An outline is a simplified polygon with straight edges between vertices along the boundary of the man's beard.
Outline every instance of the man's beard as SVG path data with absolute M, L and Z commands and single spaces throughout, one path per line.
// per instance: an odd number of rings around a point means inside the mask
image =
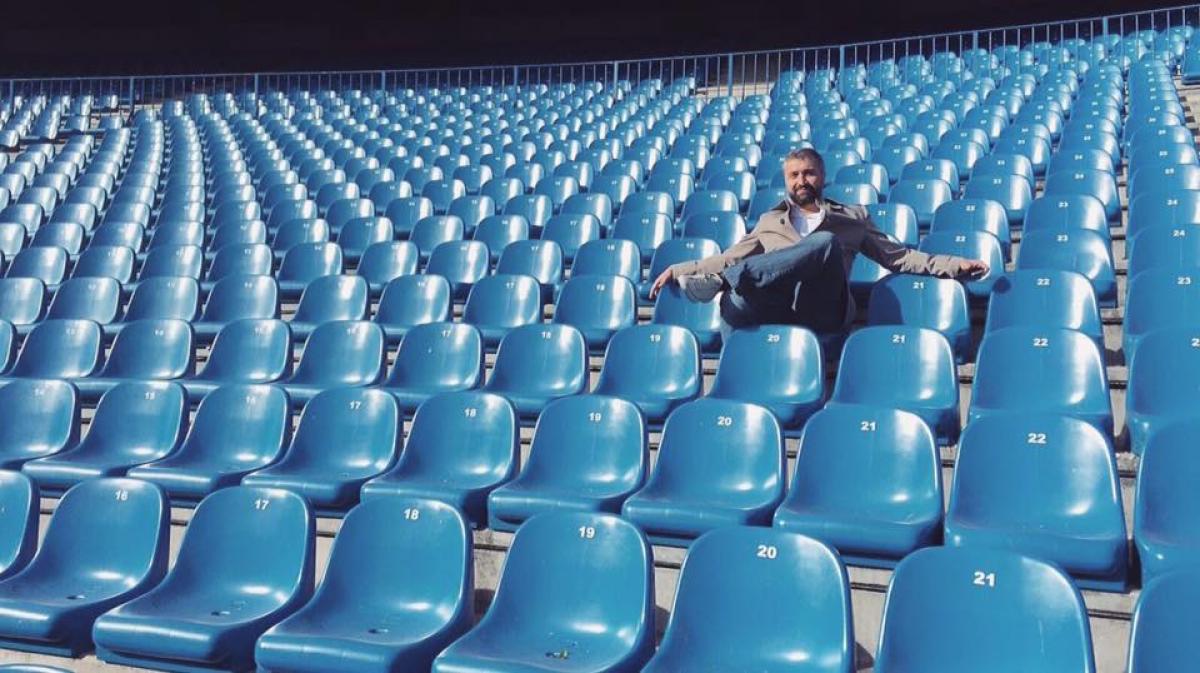
M 796 206 L 805 206 L 810 205 L 816 202 L 819 196 L 818 193 L 812 190 L 807 190 L 798 193 L 796 192 L 789 192 L 788 197 Z

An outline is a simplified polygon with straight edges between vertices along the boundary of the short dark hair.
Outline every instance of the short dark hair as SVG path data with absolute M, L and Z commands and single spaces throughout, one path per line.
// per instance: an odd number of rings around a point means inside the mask
M 825 171 L 825 164 L 823 158 L 819 152 L 812 148 L 806 147 L 791 150 L 786 155 L 784 161 L 795 160 L 801 160 L 813 162 L 818 165 L 823 174 Z

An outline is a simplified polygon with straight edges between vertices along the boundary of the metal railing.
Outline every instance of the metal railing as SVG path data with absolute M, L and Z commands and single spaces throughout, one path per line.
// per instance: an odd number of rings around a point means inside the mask
M 27 78 L 0 78 L 0 97 L 40 95 L 117 95 L 126 107 L 153 104 L 195 93 L 283 92 L 331 89 L 393 90 L 522 85 L 593 81 L 607 84 L 624 80 L 636 83 L 650 78 L 669 82 L 681 77 L 694 78 L 700 96 L 730 95 L 738 97 L 766 91 L 771 83 L 788 70 L 811 71 L 949 51 L 961 54 L 971 49 L 1010 46 L 1022 47 L 1041 42 L 1056 43 L 1077 38 L 1087 40 L 1104 35 L 1123 36 L 1149 29 L 1158 31 L 1184 25 L 1200 26 L 1200 3 L 1161 9 L 1053 22 L 924 35 L 876 41 L 775 50 L 593 62 L 445 68 L 328 72 L 238 73 L 152 76 Z

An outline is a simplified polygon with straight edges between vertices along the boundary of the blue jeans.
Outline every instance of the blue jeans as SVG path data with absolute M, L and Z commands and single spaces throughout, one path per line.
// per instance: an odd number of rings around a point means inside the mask
M 800 325 L 819 333 L 840 332 L 844 323 L 848 288 L 842 248 L 834 235 L 827 232 L 817 232 L 807 236 L 794 246 L 750 257 L 726 269 L 722 274 L 731 289 L 722 295 L 720 306 L 725 337 L 733 329 L 763 324 L 779 324 Z

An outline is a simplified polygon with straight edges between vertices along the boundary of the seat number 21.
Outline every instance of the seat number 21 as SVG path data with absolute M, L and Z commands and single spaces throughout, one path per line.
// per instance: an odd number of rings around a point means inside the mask
M 994 588 L 996 584 L 996 577 L 995 573 L 986 573 L 986 572 L 976 570 L 974 573 L 973 585 L 989 588 Z

